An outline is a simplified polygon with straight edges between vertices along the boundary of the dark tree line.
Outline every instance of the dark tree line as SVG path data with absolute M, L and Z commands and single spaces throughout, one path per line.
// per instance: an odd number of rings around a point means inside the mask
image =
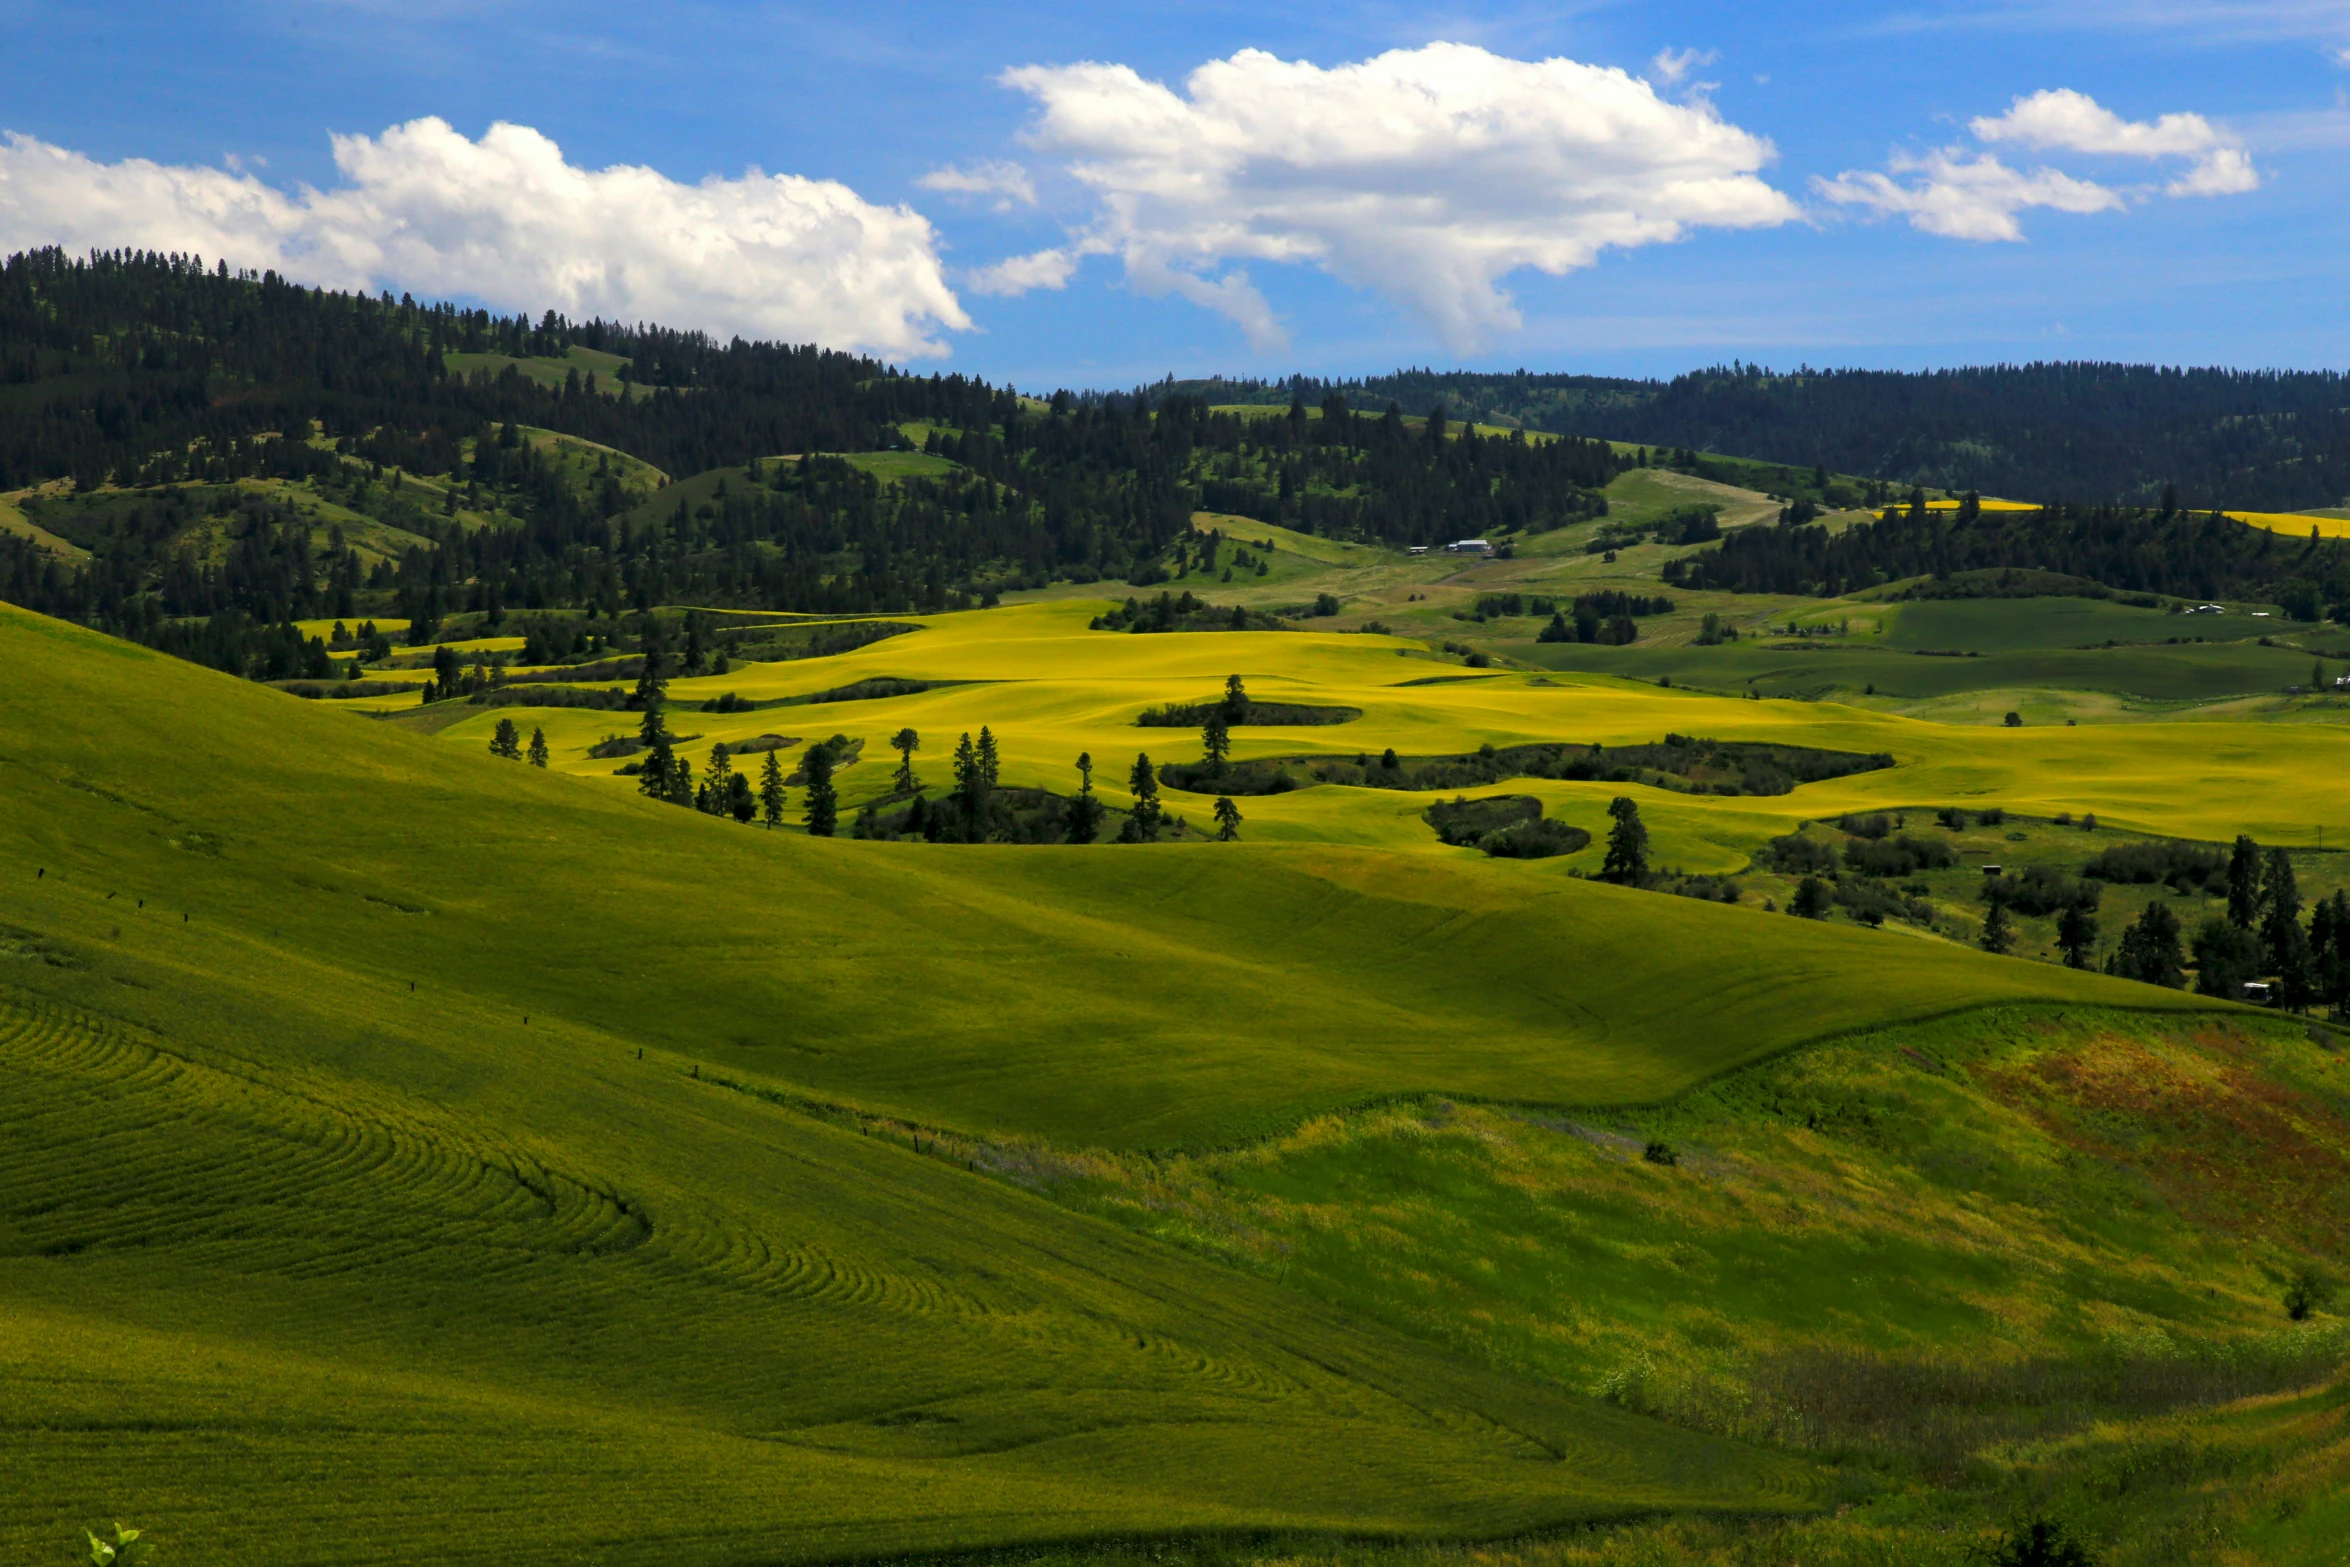
M 2274 372 L 2077 362 L 1977 367 L 1919 373 L 1860 370 L 1777 372 L 1745 363 L 1712 368 L 1659 382 L 1585 376 L 1412 371 L 1348 382 L 1292 381 L 1269 385 L 1167 385 L 1165 392 L 1205 393 L 1223 401 L 1277 402 L 1340 393 L 1356 403 L 1395 401 L 1409 414 L 1445 407 L 1478 417 L 1665 448 L 1710 451 L 1885 481 L 2046 501 L 2153 504 L 2171 483 L 2190 507 L 2285 510 L 2340 504 L 2350 493 L 2350 378 L 2338 372 Z
M 901 420 L 986 426 L 1019 407 L 1015 394 L 960 376 L 906 376 L 873 359 L 801 345 L 715 341 L 702 334 L 601 322 L 572 324 L 550 312 L 537 324 L 455 306 L 304 288 L 272 273 L 242 274 L 186 256 L 124 252 L 73 258 L 55 249 L 16 254 L 0 264 L 0 489 L 60 478 L 206 477 L 153 470 L 158 457 L 200 443 L 216 453 L 319 422 L 330 436 L 372 438 L 379 430 L 410 449 L 377 457 L 419 473 L 445 472 L 457 437 L 486 422 L 534 424 L 616 447 L 673 473 L 691 473 L 772 453 L 878 448 Z M 575 345 L 627 357 L 623 377 L 650 395 L 600 396 L 577 382 L 549 387 L 517 374 L 461 376 L 444 368 L 443 353 L 561 354 Z
M 1834 534 L 1817 525 L 1757 526 L 1731 532 L 1719 546 L 1666 564 L 1665 579 L 1687 589 L 1834 596 L 1901 578 L 1993 571 L 2042 571 L 2082 578 L 2125 592 L 2207 598 L 2256 596 L 2281 602 L 2298 618 L 2315 620 L 2337 607 L 2350 613 L 2350 553 L 2337 543 L 2267 533 L 2212 513 L 2060 505 L 2033 512 L 1889 510 L 1878 522 Z

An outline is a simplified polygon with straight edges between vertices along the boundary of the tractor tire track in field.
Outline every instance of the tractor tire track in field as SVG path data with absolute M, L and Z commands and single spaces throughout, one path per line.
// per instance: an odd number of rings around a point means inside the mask
M 472 1277 L 554 1255 L 605 1255 L 642 1246 L 654 1231 L 640 1205 L 594 1182 L 552 1169 L 517 1150 L 480 1148 L 383 1105 L 359 1113 L 201 1064 L 51 1003 L 0 999 L 0 1140 L 11 1152 L 0 1168 L 0 1251 L 49 1256 L 169 1244 L 187 1259 L 233 1272 L 315 1277 L 439 1261 Z M 365 1091 L 346 1084 L 342 1097 L 365 1105 Z

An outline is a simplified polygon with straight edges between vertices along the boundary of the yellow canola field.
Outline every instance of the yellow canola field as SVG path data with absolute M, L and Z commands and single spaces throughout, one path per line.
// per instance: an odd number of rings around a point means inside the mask
M 2223 515 L 2260 529 L 2306 538 L 2313 530 L 2321 537 L 2328 539 L 2350 537 L 2350 517 L 2318 515 L 2300 512 L 2281 513 L 2237 510 L 2224 510 Z M 2038 503 L 1983 498 L 1978 504 L 1985 511 L 2028 511 L 2040 509 Z M 1928 511 L 1955 511 L 1960 503 L 1955 500 L 1931 500 L 1926 503 Z
M 865 741 L 862 759 L 840 776 L 844 808 L 888 791 L 891 734 L 908 726 L 924 737 L 916 767 L 931 786 L 945 785 L 956 736 L 989 726 L 1001 747 L 1003 783 L 1073 791 L 1079 753 L 1093 755 L 1098 790 L 1122 807 L 1127 771 L 1139 751 L 1162 763 L 1199 755 L 1197 730 L 1137 726 L 1144 708 L 1214 698 L 1237 672 L 1255 700 L 1361 708 L 1355 722 L 1311 727 L 1244 727 L 1233 732 L 1233 757 L 1427 755 L 1536 742 L 1646 744 L 1671 733 L 1893 755 L 1897 765 L 1768 797 L 1700 796 L 1636 789 L 1661 859 L 1695 872 L 1736 869 L 1768 837 L 1840 811 L 1997 805 L 2028 816 L 2092 812 L 2111 826 L 2211 840 L 2248 832 L 2270 843 L 2350 842 L 2350 731 L 2329 726 L 2215 722 L 2008 729 L 1943 725 L 1828 703 L 1735 700 L 1594 675 L 1472 671 L 1431 659 L 1424 643 L 1397 637 L 1322 632 L 1125 634 L 1088 630 L 1097 603 L 1060 602 L 925 618 L 925 629 L 833 658 L 751 666 L 672 684 L 670 726 L 699 772 L 711 745 L 773 733 L 809 739 L 840 733 Z M 1427 794 L 1326 786 L 1241 800 L 1248 839 L 1412 848 L 1451 855 L 1422 822 Z M 447 743 L 484 746 L 499 717 L 544 726 L 559 769 L 609 777 L 616 763 L 584 754 L 601 737 L 634 731 L 636 714 L 575 709 L 483 708 L 439 732 Z M 901 698 L 782 707 L 737 714 L 702 713 L 698 704 L 729 692 L 753 701 L 807 694 L 878 676 L 964 682 Z M 1476 791 L 1533 793 L 1558 818 L 1599 832 L 1619 784 L 1523 780 Z M 1167 790 L 1169 808 L 1204 824 L 1212 797 Z
M 2225 515 L 2263 530 L 2306 538 L 2313 530 L 2323 539 L 2350 537 L 2350 517 L 2312 515 L 2304 513 L 2281 513 L 2228 511 Z

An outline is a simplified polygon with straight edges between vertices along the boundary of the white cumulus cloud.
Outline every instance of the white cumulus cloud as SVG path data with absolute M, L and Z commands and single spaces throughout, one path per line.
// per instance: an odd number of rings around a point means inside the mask
M 2082 214 L 2123 208 L 2123 197 L 2106 187 L 2045 168 L 2023 173 L 1986 154 L 1965 158 L 1945 148 L 1922 156 L 1896 155 L 1890 163 L 1891 172 L 1846 172 L 1832 180 L 1816 179 L 1813 188 L 1828 201 L 1904 216 L 1918 229 L 1943 236 L 1982 241 L 2019 241 L 2024 237 L 2016 214 L 2035 206 Z M 1906 185 L 1892 176 L 1915 176 Z
M 381 133 L 332 138 L 340 186 L 282 192 L 249 174 L 132 159 L 110 164 L 18 134 L 0 139 L 0 251 L 55 243 L 70 249 L 133 247 L 197 253 L 333 286 L 464 294 L 508 308 L 636 320 L 902 355 L 943 354 L 939 333 L 971 326 L 943 273 L 930 223 L 909 208 L 874 205 L 841 183 L 757 172 L 684 184 L 637 165 L 590 171 L 568 164 L 556 143 L 529 127 L 497 123 L 475 142 L 436 118 L 422 118 Z
M 1003 161 L 983 161 L 966 167 L 950 165 L 933 170 L 921 176 L 917 182 L 923 188 L 951 195 L 997 198 L 995 205 L 997 211 L 1008 211 L 1017 206 L 1037 205 L 1037 196 L 1031 174 L 1019 165 Z
M 1990 153 L 1954 147 L 1892 157 L 1885 172 L 1848 172 L 1811 182 L 1818 195 L 1833 203 L 1902 216 L 1922 231 L 1977 241 L 2020 241 L 2024 236 L 2017 215 L 2031 207 L 2082 213 L 2125 210 L 2132 198 L 2152 195 L 2154 186 L 2120 189 L 2045 166 L 2021 172 Z M 2259 188 L 2259 175 L 2240 139 L 2196 113 L 2170 113 L 2148 122 L 2129 121 L 2076 90 L 2058 89 L 2017 97 L 2003 115 L 1975 117 L 1968 127 L 1981 143 L 2087 156 L 2190 160 L 2187 168 L 2159 189 L 2172 197 L 2233 195 Z
M 1017 295 L 1040 289 L 1057 290 L 1064 288 L 1081 263 L 1081 257 L 1075 249 L 1057 247 L 1007 259 L 973 271 L 968 278 L 969 286 L 977 293 L 1000 296 Z
M 2037 149 L 2144 158 L 2187 157 L 2195 160 L 2190 170 L 2165 188 L 2170 195 L 2215 195 L 2239 193 L 2257 188 L 2258 177 L 2240 141 L 2194 112 L 2167 113 L 2150 122 L 2130 122 L 2077 90 L 2046 90 L 2015 100 L 2006 115 L 1974 118 L 1969 127 L 1985 143 L 2006 142 Z
M 1071 253 L 1120 256 L 1130 285 L 1146 293 L 1176 293 L 1234 318 L 1261 348 L 1280 343 L 1280 325 L 1240 264 L 1303 261 L 1416 308 L 1455 346 L 1470 346 L 1519 321 L 1498 280 L 1520 267 L 1559 275 L 1592 264 L 1603 250 L 1674 241 L 1701 227 L 1752 228 L 1797 218 L 1796 205 L 1758 175 L 1774 154 L 1770 142 L 1722 120 L 1707 103 L 1670 103 L 1628 72 L 1565 60 L 1515 61 L 1469 45 L 1440 43 L 1327 69 L 1249 49 L 1193 70 L 1180 93 L 1121 65 L 1096 63 L 1015 68 L 1001 79 L 1037 102 L 1029 143 L 1064 159 L 1099 207 L 1067 247 L 1006 265 L 1033 265 L 1038 286 L 1058 286 Z

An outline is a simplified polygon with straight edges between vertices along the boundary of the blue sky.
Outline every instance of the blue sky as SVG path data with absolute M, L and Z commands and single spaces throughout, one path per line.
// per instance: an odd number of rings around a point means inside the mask
M 859 6 L 457 2 L 0 4 L 11 67 L 0 111 L 0 246 L 177 243 L 310 277 L 523 306 L 579 304 L 691 326 L 846 342 L 1031 387 L 1124 385 L 1166 374 L 1360 374 L 1411 363 L 1659 375 L 1723 359 L 1912 367 L 2045 357 L 2317 367 L 2350 359 L 2350 4 L 1507 5 Z M 658 171 L 668 185 L 581 181 L 614 165 Z M 546 208 L 521 225 L 489 209 L 511 190 Z M 538 134 L 478 153 L 495 121 Z M 747 181 L 749 168 L 846 188 Z M 728 229 L 757 227 L 764 247 L 738 253 Z M 369 139 L 338 167 L 333 135 Z M 1430 96 L 1451 107 L 1403 131 Z M 386 136 L 428 118 L 447 131 Z

